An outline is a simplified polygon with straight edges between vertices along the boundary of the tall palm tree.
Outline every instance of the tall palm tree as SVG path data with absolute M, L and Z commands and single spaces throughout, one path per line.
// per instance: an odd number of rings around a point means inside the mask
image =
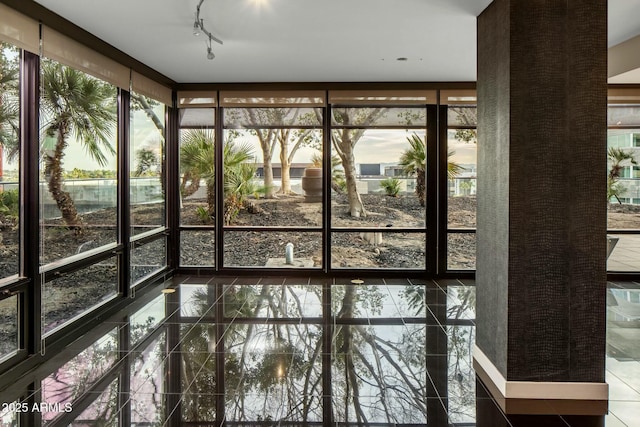
M 625 190 L 618 182 L 622 174 L 623 169 L 627 163 L 635 166 L 637 163 L 632 153 L 631 153 L 619 148 L 612 147 L 608 149 L 607 156 L 610 166 L 607 179 L 607 199 L 608 201 L 614 198 L 621 204 L 620 197 Z
M 426 143 L 415 133 L 406 138 L 410 144 L 410 148 L 404 151 L 400 158 L 399 165 L 403 167 L 403 171 L 409 176 L 416 176 L 416 187 L 415 192 L 419 200 L 421 206 L 425 206 L 426 202 Z M 454 161 L 448 161 L 447 168 L 447 175 L 450 180 L 459 175 L 465 168 Z M 448 158 L 450 158 L 456 153 L 451 149 L 448 153 Z
M 215 201 L 215 158 L 214 131 L 210 129 L 193 129 L 185 132 L 181 137 L 180 158 L 180 165 L 183 178 L 181 185 L 183 196 L 187 196 L 194 193 L 199 188 L 201 179 L 204 179 L 207 187 L 207 198 L 208 212 L 211 217 L 214 213 Z M 187 180 L 191 180 L 191 184 L 187 186 Z
M 51 138 L 55 138 L 54 147 L 45 154 L 45 172 L 49 190 L 59 209 L 66 224 L 78 233 L 82 233 L 82 223 L 70 194 L 62 189 L 63 159 L 71 138 L 81 143 L 89 156 L 102 166 L 107 165 L 107 157 L 102 150 L 114 155 L 115 150 L 111 143 L 111 138 L 117 122 L 115 99 L 116 92 L 114 87 L 74 69 L 51 61 L 42 61 L 42 89 L 41 102 L 42 116 L 44 120 L 43 133 Z
M 416 185 L 415 192 L 418 198 L 420 205 L 424 207 L 426 203 L 426 147 L 425 142 L 415 133 L 406 138 L 410 144 L 410 148 L 404 151 L 400 158 L 399 164 L 407 175 L 416 177 Z

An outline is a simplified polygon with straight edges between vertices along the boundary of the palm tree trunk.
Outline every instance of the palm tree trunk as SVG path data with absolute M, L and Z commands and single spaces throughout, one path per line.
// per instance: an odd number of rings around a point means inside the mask
M 66 137 L 66 126 L 61 124 L 58 130 L 58 134 L 55 149 L 52 155 L 47 155 L 48 188 L 60 211 L 65 224 L 77 234 L 83 234 L 83 225 L 71 196 L 68 192 L 62 190 L 62 162 L 64 155 L 64 150 L 67 146 Z
M 215 213 L 215 186 L 213 180 L 208 180 L 207 185 L 207 201 L 208 211 L 209 215 L 213 216 Z
M 425 169 L 418 169 L 416 176 L 416 193 L 419 200 L 420 206 L 424 207 L 426 204 L 426 184 Z

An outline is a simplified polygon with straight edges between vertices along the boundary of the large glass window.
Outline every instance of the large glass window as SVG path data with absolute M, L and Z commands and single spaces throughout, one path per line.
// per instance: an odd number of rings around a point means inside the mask
M 166 267 L 167 263 L 166 248 L 166 236 L 160 236 L 160 237 L 148 243 L 141 244 L 137 242 L 133 244 L 130 252 L 131 256 L 130 277 L 132 286 L 138 283 L 143 279 L 148 277 Z
M 41 264 L 48 264 L 116 241 L 117 201 L 116 156 L 117 140 L 116 87 L 76 69 L 49 59 L 42 59 L 41 90 L 40 104 L 41 132 L 40 196 L 41 204 L 40 222 L 41 228 Z
M 425 107 L 381 107 L 333 107 L 332 114 L 331 152 L 332 156 L 331 220 L 332 230 L 332 267 L 425 269 L 426 245 L 425 234 L 427 195 L 426 171 L 427 167 L 427 111 Z M 397 233 L 397 229 L 418 231 L 422 233 Z M 346 229 L 360 229 L 356 232 L 342 233 Z
M 215 163 L 215 108 L 182 108 L 179 113 L 180 133 L 179 187 L 180 191 L 180 223 L 182 229 L 180 239 L 180 264 L 190 266 L 215 266 Z
M 305 229 L 319 229 L 322 225 L 323 170 L 322 165 L 322 108 L 286 106 L 280 107 L 229 108 L 224 109 L 223 175 L 224 179 L 224 221 L 225 227 L 224 254 L 225 266 L 243 266 L 293 268 L 320 268 L 322 264 L 322 241 L 320 233 L 299 232 Z M 236 230 L 245 228 L 261 228 L 256 232 Z M 245 257 L 250 253 L 254 255 L 250 260 Z M 297 231 L 285 232 L 283 228 Z
M 165 105 L 138 93 L 131 92 L 130 179 L 131 227 L 131 236 L 165 225 L 165 190 L 164 181 L 165 169 L 164 165 L 165 153 Z
M 42 304 L 43 320 L 43 331 L 47 333 L 81 315 L 116 296 L 118 291 L 118 273 L 117 260 L 114 256 L 105 260 L 74 272 L 60 275 L 54 279 L 43 284 L 43 300 Z
M 608 110 L 607 161 L 607 197 L 608 201 L 607 218 L 608 227 L 607 246 L 607 271 L 617 271 L 621 272 L 640 271 L 639 255 L 640 251 L 640 182 L 638 173 L 640 161 L 640 148 L 637 143 L 640 132 L 640 106 L 634 105 L 610 105 Z
M 19 56 L 20 50 L 9 44 L 0 42 L 0 248 L 2 252 L 0 259 L 0 279 L 17 274 L 19 258 L 19 157 L 19 115 L 20 111 L 19 96 L 19 75 L 20 69 Z
M 448 208 L 447 217 L 447 270 L 475 270 L 476 246 L 475 231 L 476 227 L 477 191 L 477 110 L 475 104 L 454 104 L 448 106 L 447 153 L 447 204 Z

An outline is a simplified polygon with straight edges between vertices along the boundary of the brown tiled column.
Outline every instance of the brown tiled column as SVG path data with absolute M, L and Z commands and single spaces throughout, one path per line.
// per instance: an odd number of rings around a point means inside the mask
M 604 383 L 605 344 L 606 230 L 606 140 L 607 0 L 495 0 L 478 18 L 478 131 L 479 161 L 477 253 L 477 339 L 475 365 L 481 377 L 503 401 L 503 405 L 508 412 L 533 412 L 532 406 L 521 406 L 546 398 L 558 412 L 580 412 L 573 403 L 587 399 L 593 412 L 606 410 L 607 387 Z

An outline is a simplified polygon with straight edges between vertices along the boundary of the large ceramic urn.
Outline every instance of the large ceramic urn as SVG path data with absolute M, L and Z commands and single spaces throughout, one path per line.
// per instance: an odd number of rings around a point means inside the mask
M 322 202 L 322 168 L 315 168 L 305 168 L 302 178 L 302 189 L 304 190 L 305 198 L 305 202 Z

